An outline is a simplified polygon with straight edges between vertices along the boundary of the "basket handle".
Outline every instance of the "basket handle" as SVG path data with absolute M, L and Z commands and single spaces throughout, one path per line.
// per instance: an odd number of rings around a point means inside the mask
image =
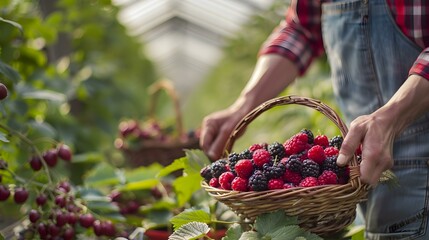
M 310 98 L 298 96 L 291 95 L 289 96 L 284 96 L 275 98 L 267 101 L 257 107 L 245 116 L 235 127 L 232 133 L 229 137 L 226 143 L 224 150 L 224 158 L 231 151 L 234 143 L 237 138 L 243 133 L 246 128 L 246 126 L 262 113 L 274 107 L 283 105 L 296 104 L 306 106 L 314 109 L 322 113 L 329 119 L 338 127 L 340 131 L 342 136 L 345 137 L 348 131 L 347 126 L 335 111 L 327 105 L 318 100 Z M 357 167 L 358 163 L 356 156 L 354 155 L 349 165 Z M 354 184 L 360 185 L 360 178 L 356 177 L 351 179 L 351 181 L 359 181 Z
M 183 133 L 183 126 L 182 117 L 181 113 L 180 108 L 179 98 L 175 90 L 171 81 L 167 80 L 164 79 L 156 82 L 151 85 L 148 90 L 149 90 L 150 99 L 149 110 L 149 118 L 152 119 L 156 119 L 155 115 L 157 99 L 159 94 L 161 90 L 165 91 L 172 101 L 175 113 L 176 123 L 176 130 L 178 134 L 179 138 Z

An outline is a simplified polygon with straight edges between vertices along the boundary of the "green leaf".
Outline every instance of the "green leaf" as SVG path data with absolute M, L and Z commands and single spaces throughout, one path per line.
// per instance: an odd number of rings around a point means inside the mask
M 186 163 L 184 167 L 184 172 L 187 174 L 192 174 L 197 173 L 199 174 L 201 169 L 205 166 L 209 165 L 211 162 L 207 156 L 205 155 L 204 151 L 196 149 L 190 150 L 185 149 L 186 159 L 187 159 Z
M 4 236 L 0 233 L 0 240 L 5 240 Z
M 9 139 L 7 138 L 7 134 L 6 134 L 2 132 L 0 132 L 0 141 L 8 143 L 6 142 L 9 142 Z
M 259 232 L 251 231 L 247 231 L 249 232 L 244 232 L 239 239 L 240 240 L 262 240 L 262 237 L 257 233 Z
M 193 222 L 186 224 L 181 227 L 176 231 L 169 237 L 169 240 L 191 240 L 200 238 L 206 235 L 210 230 L 209 226 L 205 223 Z
M 14 69 L 2 61 L 0 59 L 0 73 L 7 77 L 7 78 L 11 80 L 15 83 L 17 83 L 21 78 L 18 72 Z
M 271 237 L 272 240 L 296 240 L 294 239 L 304 234 L 304 231 L 297 225 L 293 225 L 291 226 L 284 226 L 280 228 L 279 228 L 275 231 L 268 233 L 266 234 Z
M 0 21 L 3 22 L 7 23 L 19 29 L 20 32 L 23 33 L 23 29 L 21 25 L 19 23 L 9 20 L 5 19 L 1 17 L 0 16 Z
M 186 157 L 182 157 L 182 158 L 175 159 L 172 163 L 163 168 L 162 170 L 158 172 L 157 177 L 163 177 L 168 175 L 178 170 L 180 170 L 184 168 L 185 167 Z
M 263 235 L 266 235 L 270 233 L 270 232 L 274 232 L 278 229 L 284 226 L 291 225 L 297 225 L 298 221 L 296 217 L 288 217 L 283 210 L 279 210 L 274 212 L 263 214 L 257 217 L 256 221 L 255 222 L 255 227 L 257 231 Z
M 61 93 L 48 90 L 40 90 L 36 91 L 26 92 L 22 94 L 24 99 L 33 99 L 48 100 L 52 101 L 65 102 L 67 99 L 66 95 Z
M 221 240 L 235 240 L 239 239 L 243 232 L 242 233 L 242 229 L 240 225 L 236 223 L 233 223 L 229 228 L 226 233 L 226 236 Z
M 163 169 L 162 165 L 158 164 L 159 163 L 155 163 L 148 166 L 145 166 L 139 167 L 135 169 L 126 171 L 125 173 L 125 177 L 126 181 L 130 183 L 133 182 L 138 182 L 143 180 L 152 179 L 156 179 L 157 173 Z
M 104 162 L 100 162 L 94 169 L 90 171 L 86 177 L 85 181 L 88 185 L 93 187 L 110 185 L 117 184 L 120 182 L 120 181 L 116 174 L 116 169 L 112 166 Z
M 128 183 L 118 189 L 121 191 L 132 191 L 141 190 L 150 189 L 156 186 L 159 182 L 159 180 L 157 179 L 145 179 L 147 180 L 136 181 L 129 183 Z
M 202 210 L 190 210 L 188 211 L 184 211 L 172 218 L 170 221 L 173 225 L 174 229 L 175 230 L 186 224 L 190 222 L 200 222 L 207 223 L 207 224 L 211 222 L 210 214 Z
M 179 177 L 173 181 L 173 186 L 177 195 L 177 199 L 179 207 L 180 206 L 182 206 L 189 201 L 193 194 L 195 192 L 201 188 L 200 184 L 201 178 L 200 174 L 198 173 L 192 173 L 194 174 Z
M 73 156 L 73 161 L 72 159 L 73 164 L 82 163 L 89 163 L 94 162 L 94 163 L 98 162 L 102 162 L 104 159 L 103 155 L 97 152 L 92 152 L 94 153 L 88 152 L 87 153 L 77 154 Z

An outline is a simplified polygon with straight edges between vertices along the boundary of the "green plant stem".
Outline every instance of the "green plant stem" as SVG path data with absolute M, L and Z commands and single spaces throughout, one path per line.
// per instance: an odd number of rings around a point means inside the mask
M 34 145 L 33 142 L 21 133 L 12 129 L 5 125 L 1 124 L 0 123 L 0 128 L 4 129 L 5 130 L 11 134 L 16 136 L 20 139 L 25 143 L 31 147 L 41 159 L 43 159 L 42 155 L 39 151 Z M 44 160 L 40 161 L 42 162 L 44 170 L 46 173 L 48 180 L 49 183 L 52 184 L 52 179 L 49 171 L 49 167 Z M 14 174 L 12 174 L 12 176 L 17 176 Z

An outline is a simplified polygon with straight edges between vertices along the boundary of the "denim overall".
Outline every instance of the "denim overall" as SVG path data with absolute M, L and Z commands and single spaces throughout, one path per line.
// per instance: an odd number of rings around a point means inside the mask
M 353 0 L 345 1 L 337 0 L 332 3 L 322 3 L 322 30 L 324 42 L 331 70 L 334 92 L 344 116 L 344 120 L 349 124 L 352 120 L 361 115 L 369 114 L 383 105 L 388 101 L 406 79 L 410 68 L 422 49 L 410 40 L 400 31 L 391 15 L 390 9 L 385 0 Z M 365 218 L 366 239 L 429 239 L 428 223 L 429 143 L 429 114 L 426 114 L 408 127 L 395 141 L 393 150 L 394 158 L 394 165 L 393 170 L 399 181 L 399 187 L 393 187 L 386 184 L 379 184 L 369 194 L 367 202 L 360 204 L 358 213 Z

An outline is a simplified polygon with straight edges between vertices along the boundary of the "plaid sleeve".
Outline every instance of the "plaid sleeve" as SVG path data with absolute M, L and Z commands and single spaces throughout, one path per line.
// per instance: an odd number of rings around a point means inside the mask
M 258 55 L 269 54 L 279 54 L 288 58 L 297 65 L 300 75 L 303 75 L 315 57 L 319 56 L 324 53 L 321 29 L 321 5 L 320 1 L 302 1 L 294 0 L 291 3 L 285 14 L 285 18 L 271 34 L 261 47 Z
M 421 76 L 428 80 L 429 80 L 429 47 L 425 48 L 414 63 L 409 72 L 410 76 L 412 74 L 416 74 Z

